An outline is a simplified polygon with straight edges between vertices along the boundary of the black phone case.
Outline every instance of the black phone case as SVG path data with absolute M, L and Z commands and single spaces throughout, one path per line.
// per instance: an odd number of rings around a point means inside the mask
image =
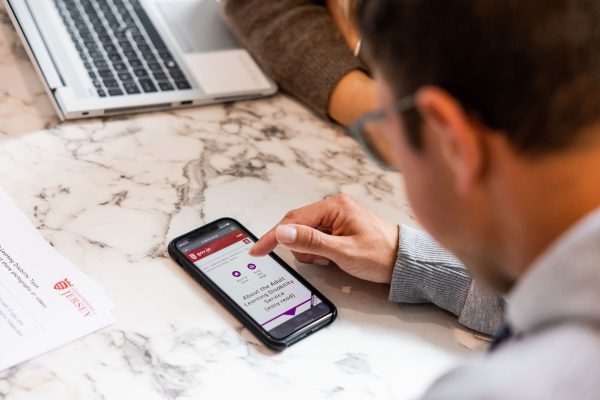
M 168 250 L 170 257 L 174 260 L 218 301 L 258 338 L 267 346 L 272 349 L 280 351 L 322 328 L 332 323 L 337 318 L 337 310 L 333 303 L 325 297 L 276 254 L 272 251 L 269 255 L 295 278 L 303 284 L 329 306 L 331 313 L 331 318 L 325 322 L 317 325 L 309 330 L 299 335 L 297 331 L 282 339 L 277 339 L 271 335 L 259 325 L 239 306 L 222 290 L 180 253 L 175 246 L 176 242 L 190 235 L 202 234 L 202 231 L 210 232 L 212 226 L 224 221 L 230 221 L 236 224 L 250 237 L 255 241 L 259 239 L 240 223 L 236 219 L 225 217 L 214 221 L 187 233 L 179 236 L 171 241 L 168 246 Z

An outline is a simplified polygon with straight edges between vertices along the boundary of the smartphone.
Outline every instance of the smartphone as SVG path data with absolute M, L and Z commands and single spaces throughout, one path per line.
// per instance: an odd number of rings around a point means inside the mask
M 249 250 L 258 239 L 237 221 L 231 218 L 222 218 L 176 238 L 168 246 L 169 255 L 266 345 L 274 350 L 281 350 L 333 322 L 337 315 L 336 307 L 273 252 L 264 257 L 253 257 L 248 254 Z

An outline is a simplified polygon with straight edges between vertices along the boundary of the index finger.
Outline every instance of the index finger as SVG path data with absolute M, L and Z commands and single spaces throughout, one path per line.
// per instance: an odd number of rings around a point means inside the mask
M 330 214 L 333 208 L 329 199 L 326 199 L 295 210 L 289 211 L 279 223 L 272 228 L 264 235 L 260 239 L 250 250 L 249 253 L 252 256 L 264 256 L 270 253 L 278 244 L 276 237 L 276 227 L 283 224 L 292 224 L 305 225 L 314 228 L 322 226 L 324 221 Z

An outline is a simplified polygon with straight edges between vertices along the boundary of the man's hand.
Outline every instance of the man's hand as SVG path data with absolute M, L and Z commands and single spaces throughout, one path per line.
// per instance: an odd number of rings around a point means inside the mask
M 381 283 L 390 283 L 398 248 L 398 227 L 372 213 L 363 206 L 344 195 L 337 195 L 327 199 L 287 213 L 280 223 L 264 235 L 250 250 L 252 256 L 265 256 L 279 244 L 288 247 L 300 262 L 326 265 L 333 262 L 346 272 L 361 279 Z

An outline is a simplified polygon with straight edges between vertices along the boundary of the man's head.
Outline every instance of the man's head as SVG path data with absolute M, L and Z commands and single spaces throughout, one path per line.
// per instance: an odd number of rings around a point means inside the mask
M 581 167 L 599 168 L 592 173 L 600 175 L 600 19 L 600 2 L 592 0 L 364 0 L 358 9 L 363 45 L 377 77 L 381 107 L 408 95 L 416 95 L 416 110 L 387 119 L 388 129 L 399 138 L 396 148 L 398 166 L 403 171 L 409 197 L 415 212 L 425 227 L 440 241 L 495 287 L 506 290 L 539 252 L 576 220 L 600 203 L 600 182 Z

